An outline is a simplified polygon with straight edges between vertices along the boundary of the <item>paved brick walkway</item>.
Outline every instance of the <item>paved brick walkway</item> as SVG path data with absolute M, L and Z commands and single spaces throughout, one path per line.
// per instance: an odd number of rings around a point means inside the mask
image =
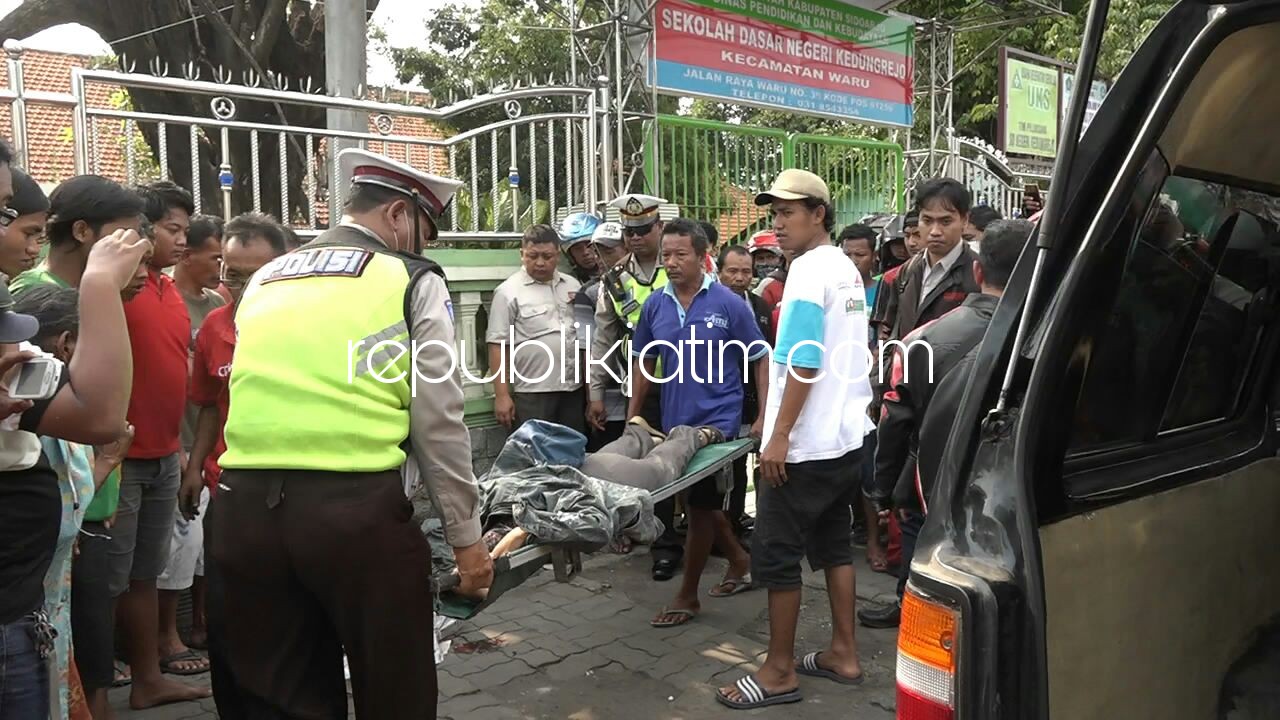
M 566 584 L 555 583 L 547 569 L 510 593 L 473 621 L 452 627 L 454 648 L 439 669 L 440 717 L 455 720 L 519 719 L 620 720 L 714 720 L 745 715 L 719 706 L 713 696 L 715 689 L 758 667 L 768 638 L 764 591 L 752 591 L 727 599 L 704 598 L 701 617 L 679 629 L 652 629 L 647 623 L 676 590 L 675 582 L 655 583 L 648 577 L 649 555 L 641 550 L 630 556 L 587 556 L 583 575 Z M 888 719 L 894 717 L 894 632 L 858 629 L 858 639 L 867 682 L 854 689 L 818 679 L 801 678 L 805 703 L 755 712 L 821 720 L 841 718 Z M 821 574 L 808 574 L 797 652 L 821 648 L 829 636 L 829 614 Z M 120 718 L 142 720 L 216 719 L 211 700 L 139 712 L 127 711 L 127 690 L 117 689 L 111 697 Z M 859 564 L 859 597 L 884 599 L 893 593 L 893 578 L 871 572 Z M 704 577 L 704 594 L 723 570 L 723 561 L 713 560 Z

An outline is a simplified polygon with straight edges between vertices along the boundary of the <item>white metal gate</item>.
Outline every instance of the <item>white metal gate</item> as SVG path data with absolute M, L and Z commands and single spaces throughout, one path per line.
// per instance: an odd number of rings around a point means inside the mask
M 14 144 L 22 154 L 34 132 L 49 113 L 28 111 L 33 105 L 49 105 L 71 115 L 70 127 L 64 129 L 76 172 L 102 174 L 128 184 L 166 177 L 191 188 L 200 212 L 228 216 L 249 210 L 272 213 L 308 236 L 328 226 L 342 193 L 332 150 L 340 143 L 382 153 L 427 172 L 463 179 L 464 186 L 441 224 L 442 241 L 508 241 L 533 222 L 550 222 L 567 207 L 600 207 L 600 187 L 607 187 L 611 128 L 607 124 L 608 89 L 561 85 L 505 87 L 443 106 L 424 94 L 395 103 L 386 90 L 367 93 L 364 99 L 331 97 L 314 81 L 244 74 L 240 78 L 218 68 L 208 79 L 192 64 L 171 75 L 169 67 L 152 65 L 145 74 L 123 60 L 125 71 L 72 68 L 69 93 L 27 92 L 23 82 L 24 51 L 9 46 L 8 89 L 0 88 L 0 98 L 9 100 Z M 168 94 L 207 99 L 208 114 L 140 112 L 129 101 L 142 92 L 153 98 Z M 367 132 L 328 130 L 324 118 L 327 110 L 356 111 L 368 117 Z

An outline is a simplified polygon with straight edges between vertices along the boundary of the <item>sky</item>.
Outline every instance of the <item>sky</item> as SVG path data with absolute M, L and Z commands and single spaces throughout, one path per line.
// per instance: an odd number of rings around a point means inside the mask
M 430 3 L 419 0 L 382 0 L 371 21 L 386 32 L 389 45 L 396 47 L 417 47 L 423 45 L 424 29 Z M 49 29 L 23 40 L 24 45 L 31 48 L 54 51 L 110 55 L 110 49 L 104 39 L 95 32 L 79 24 L 68 24 Z M 370 85 L 396 85 L 393 67 L 389 59 L 371 48 L 368 71 Z M 0 18 L 21 4 L 22 0 L 0 0 Z

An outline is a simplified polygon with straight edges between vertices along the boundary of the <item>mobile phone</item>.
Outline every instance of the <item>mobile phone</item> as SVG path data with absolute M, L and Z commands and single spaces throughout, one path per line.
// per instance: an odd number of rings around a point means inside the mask
M 1037 183 L 1032 182 L 1025 185 L 1025 193 L 1029 196 L 1039 198 L 1040 196 L 1040 189 Z
M 52 357 L 38 357 L 27 361 L 20 366 L 17 378 L 10 391 L 10 396 L 14 399 L 42 400 L 51 398 L 57 391 L 63 368 L 62 362 Z

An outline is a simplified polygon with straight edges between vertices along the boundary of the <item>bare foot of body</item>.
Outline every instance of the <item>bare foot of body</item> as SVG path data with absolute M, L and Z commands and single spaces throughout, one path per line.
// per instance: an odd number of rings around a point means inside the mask
M 136 711 L 173 703 L 193 701 L 211 697 L 211 690 L 207 687 L 189 686 L 174 680 L 164 677 L 152 682 L 144 682 L 135 677 L 131 687 L 129 706 Z

